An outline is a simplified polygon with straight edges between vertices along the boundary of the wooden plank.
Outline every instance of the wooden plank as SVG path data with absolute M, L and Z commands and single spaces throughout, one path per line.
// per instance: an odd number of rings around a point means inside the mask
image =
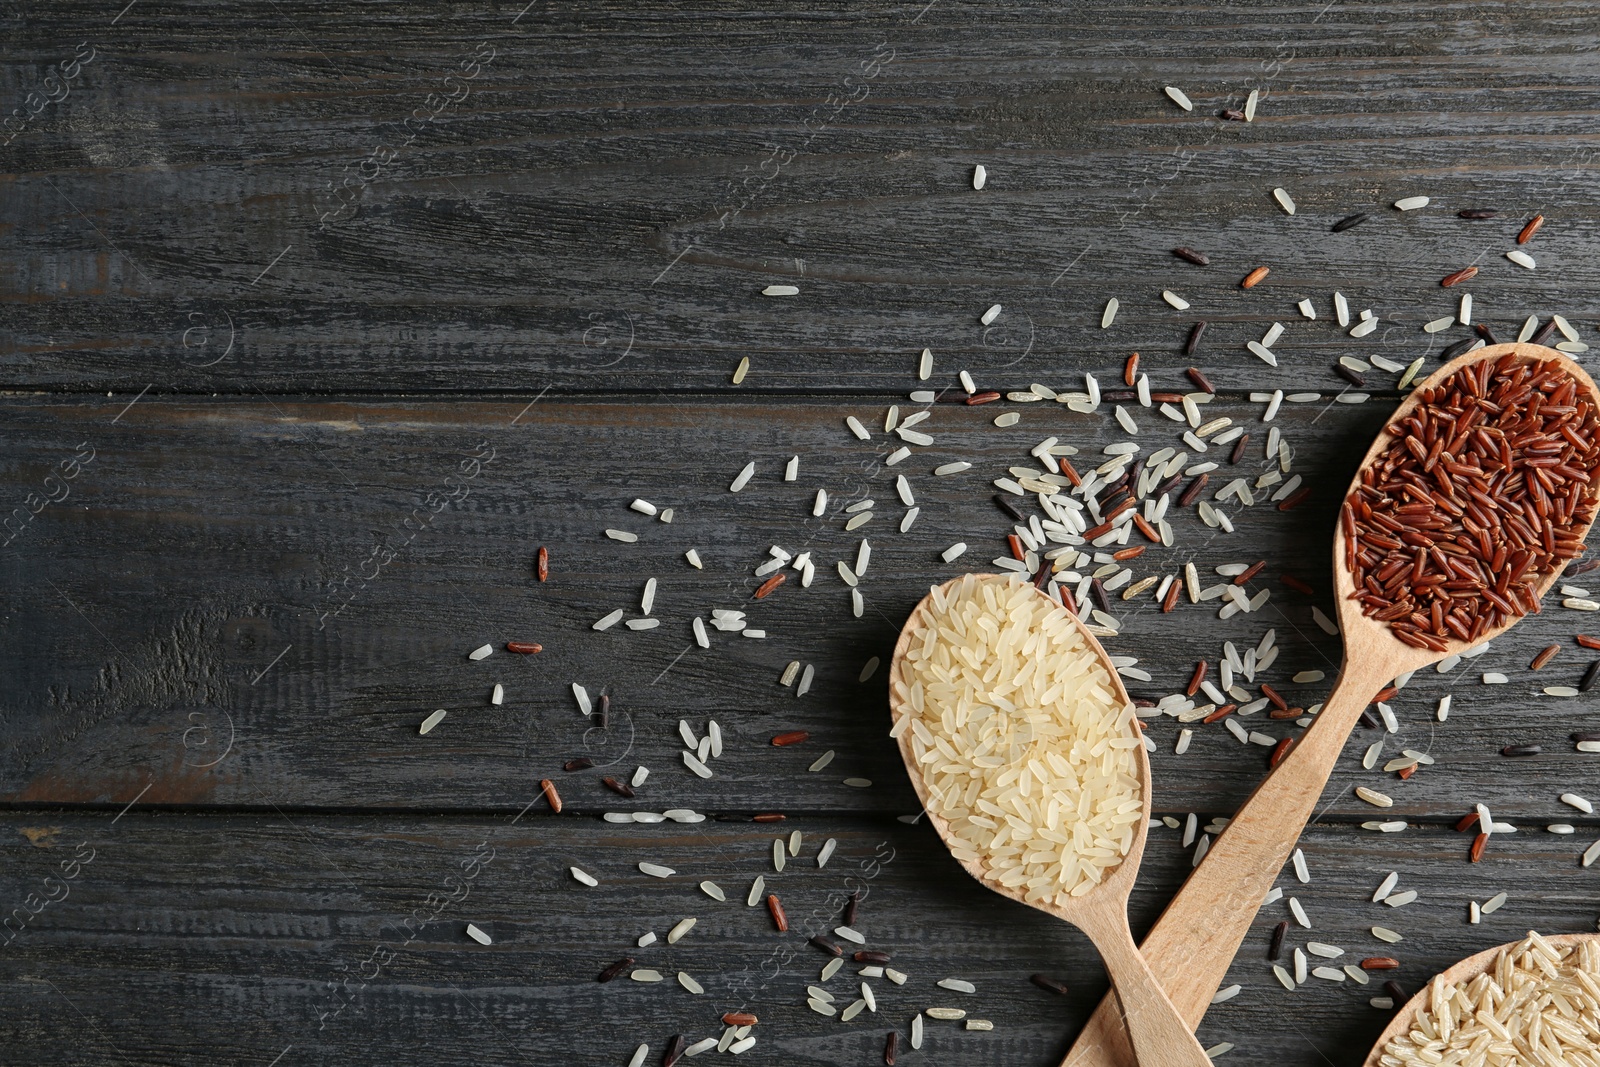
M 1047 434 L 1078 444 L 1084 471 L 1106 444 L 1127 437 L 1107 419 L 1036 404 L 1017 428 L 993 428 L 987 408 L 939 405 L 921 426 L 936 442 L 897 466 L 884 466 L 883 403 L 562 403 L 259 401 L 145 399 L 129 408 L 114 401 L 9 400 L 2 500 L 53 493 L 47 475 L 85 441 L 96 455 L 5 549 L 3 796 L 13 803 L 119 805 L 153 781 L 148 803 L 520 810 L 552 776 L 574 809 L 823 810 L 899 814 L 916 808 L 886 728 L 884 674 L 857 683 L 866 659 L 887 656 L 901 620 L 929 585 L 1003 555 L 1010 520 L 993 505 L 988 480 L 1031 460 L 1026 451 Z M 1505 817 L 1553 821 L 1567 810 L 1554 799 L 1565 789 L 1600 797 L 1600 765 L 1568 754 L 1585 702 L 1540 696 L 1543 685 L 1575 682 L 1588 659 L 1570 640 L 1590 617 L 1553 607 L 1450 676 L 1424 671 L 1394 702 L 1402 732 L 1358 731 L 1324 802 L 1328 817 L 1454 820 L 1480 800 Z M 1109 645 L 1152 671 L 1132 692 L 1151 699 L 1182 689 L 1197 658 L 1217 663 L 1225 640 L 1250 649 L 1273 627 L 1283 652 L 1261 677 L 1304 706 L 1328 692 L 1339 653 L 1309 615 L 1326 597 L 1334 493 L 1382 417 L 1381 405 L 1285 404 L 1277 419 L 1314 496 L 1294 511 L 1221 505 L 1238 523 L 1228 536 L 1173 508 L 1175 542 L 1129 563 L 1138 575 L 1173 573 L 1190 559 L 1208 575 L 1218 564 L 1275 561 L 1247 589 L 1272 591 L 1262 612 L 1219 621 L 1215 601 L 1160 614 L 1151 592 L 1116 606 L 1125 628 Z M 1157 810 L 1229 814 L 1266 768 L 1267 749 L 1240 745 L 1218 724 L 1199 726 L 1187 755 L 1172 754 L 1179 725 L 1167 718 L 1152 724 Z M 819 572 L 810 590 L 793 577 L 763 602 L 749 597 L 772 544 L 812 552 Z M 716 717 L 728 742 L 713 781 L 700 781 L 681 764 L 680 717 L 702 736 Z M 1407 782 L 1360 770 L 1359 757 L 1380 736 L 1388 759 L 1405 747 L 1428 750 L 1439 762 Z M 710 651 L 695 646 L 689 620 L 714 608 L 746 610 L 765 641 L 714 631 Z M 1254 435 L 1239 471 L 1262 473 L 1260 406 L 1219 397 L 1207 413 L 1238 418 Z M 657 577 L 656 630 L 590 629 L 613 608 L 636 618 L 644 579 Z M 862 533 L 874 546 L 859 620 L 835 563 L 856 560 Z M 593 730 L 574 702 L 572 682 L 614 697 L 610 729 Z M 629 777 L 640 764 L 653 772 L 634 805 L 604 790 L 598 776 Z M 468 650 L 509 640 L 541 641 L 543 653 L 468 661 Z M 1143 413 L 1145 450 L 1177 442 L 1174 423 Z M 904 472 L 922 512 L 906 535 L 894 480 Z M 1359 781 L 1394 795 L 1397 807 L 1381 814 L 1351 797 Z M 791 660 L 816 667 L 807 696 L 777 682 Z M 844 532 L 849 501 L 878 500 L 873 522 Z M 1537 648 L 1557 641 L 1567 649 L 1539 675 L 1523 670 Z M 1507 761 L 1497 750 L 1510 742 L 1544 743 L 1547 756 Z M 675 510 L 670 525 L 628 509 L 635 496 Z M 1322 593 L 1309 599 L 1277 583 L 1284 564 Z M 856 441 L 841 421 L 850 410 L 877 429 L 871 442 Z M 810 743 L 774 750 L 767 739 L 792 728 L 811 731 Z M 532 577 L 537 545 L 551 549 L 551 581 Z M 1299 729 L 1258 715 L 1248 725 L 1278 737 Z M 739 495 L 726 488 L 747 460 L 759 470 Z M 561 763 L 583 755 L 603 767 L 564 777 Z M 1432 713 L 1440 695 L 1454 693 L 1454 715 L 1441 726 Z M 1515 684 L 1482 688 L 1476 673 L 1505 670 Z M 974 469 L 936 478 L 931 468 L 960 457 Z M 436 707 L 450 714 L 427 738 L 417 726 Z M 803 451 L 797 482 L 781 481 L 786 460 Z M 811 516 L 817 488 L 830 491 L 829 515 Z M 958 539 L 972 548 L 951 565 L 940 554 Z M 638 532 L 635 545 L 606 539 L 607 527 Z M 1327 679 L 1297 686 L 1293 674 L 1324 669 Z M 828 750 L 838 757 L 821 773 L 806 769 Z M 494 683 L 507 687 L 503 707 L 487 703 Z M 1206 495 L 1225 483 L 1226 456 Z M 693 546 L 706 570 L 683 560 Z
M 1352 17 L 1268 3 L 1209 10 L 1112 6 L 996 14 L 985 6 L 911 4 L 880 15 L 743 6 L 708 12 L 629 10 L 627 17 L 496 4 L 442 17 L 429 5 L 270 7 L 221 17 L 201 6 L 171 18 L 134 8 L 108 27 L 99 7 L 73 1 L 30 14 L 7 51 L 5 76 L 22 97 L 84 42 L 96 58 L 11 140 L 0 220 L 15 249 L 5 268 L 8 382 L 45 388 L 164 392 L 725 390 L 741 356 L 753 360 L 745 390 L 903 390 L 924 346 L 936 351 L 938 385 L 964 366 L 993 385 L 1111 371 L 1129 349 L 1174 358 L 1195 317 L 1215 322 L 1204 354 L 1223 385 L 1339 386 L 1332 363 L 1381 349 L 1405 363 L 1466 334 L 1423 335 L 1415 328 L 1454 306 L 1436 282 L 1447 270 L 1482 261 L 1477 317 L 1508 339 L 1526 314 L 1562 311 L 1586 330 L 1595 322 L 1596 215 L 1582 179 L 1592 160 L 1594 60 L 1571 45 L 1597 26 L 1592 7 L 1377 4 Z M 1383 318 L 1383 329 L 1357 344 L 1329 324 L 1333 288 Z M 1531 273 L 1500 258 L 1524 217 L 1548 214 Z M 1275 320 L 1288 325 L 1274 370 L 1243 350 Z M 1265 94 L 1255 123 L 1219 122 L 1254 87 Z M 1188 267 L 1167 251 L 1180 242 L 1207 250 L 1212 268 Z M 1506 211 L 1498 221 L 1464 223 L 1454 210 L 1486 203 Z M 1435 207 L 1402 216 L 1387 205 L 1415 192 L 1434 196 Z M 1183 84 L 1199 106 L 1187 115 L 1160 94 L 1162 84 Z M 1331 221 L 1360 209 L 1376 213 L 1363 228 L 1330 236 Z M 1236 282 L 1257 263 L 1274 273 L 1248 294 Z M 773 282 L 800 284 L 796 300 L 758 297 Z M 1300 212 L 1287 218 L 1268 195 L 1290 187 Z M 1097 328 L 1108 296 L 1124 305 L 1112 330 Z M 1300 322 L 1294 301 L 1314 297 L 1320 321 Z M 1179 313 L 1159 299 L 1166 287 L 1195 304 Z M 988 330 L 976 320 L 994 302 L 1008 309 Z M 986 190 L 971 189 L 973 165 L 990 171 Z
M 758 1014 L 756 1062 L 875 1063 L 890 1028 L 907 1038 L 910 1016 L 929 1005 L 952 1005 L 996 1024 L 991 1034 L 930 1021 L 923 1055 L 981 1064 L 1054 1064 L 1105 987 L 1088 942 L 1064 923 L 998 898 L 961 873 L 927 828 L 850 818 L 788 820 L 778 831 L 802 831 L 801 852 L 780 875 L 771 866 L 771 829 L 722 822 L 618 828 L 585 818 L 326 817 L 159 815 L 140 803 L 124 814 L 0 816 L 0 899 L 13 911 L 0 961 L 0 1032 L 18 1063 L 313 1062 L 354 1053 L 395 1063 L 462 1064 L 530 1057 L 621 1065 L 642 1040 L 656 1063 L 669 1035 L 716 1036 L 721 1013 L 741 1008 Z M 1534 929 L 1579 931 L 1593 924 L 1592 874 L 1575 863 L 1582 840 L 1522 833 L 1497 842 L 1484 865 L 1464 864 L 1448 829 L 1390 838 L 1319 825 L 1305 841 L 1313 882 L 1279 881 L 1305 904 L 1314 928 L 1290 934 L 1290 948 L 1314 938 L 1346 949 L 1340 962 L 1383 953 L 1403 961 L 1394 976 L 1410 991 L 1454 959 Z M 1232 1063 L 1353 1062 L 1388 1018 L 1366 1002 L 1381 989 L 1313 980 L 1294 994 L 1280 989 L 1261 956 L 1272 925 L 1287 914 L 1283 903 L 1267 906 L 1228 978 L 1245 989 L 1209 1014 L 1200 1031 L 1204 1043 L 1236 1042 Z M 880 1007 L 847 1024 L 812 1013 L 804 1001 L 826 958 L 804 941 L 837 925 L 845 896 L 863 893 L 857 929 L 909 977 L 904 986 L 870 978 Z M 1133 909 L 1135 929 L 1147 925 L 1188 864 L 1171 830 L 1155 831 Z M 662 984 L 594 981 L 602 967 L 625 955 L 668 976 Z M 785 902 L 791 930 L 777 934 L 764 908 L 743 903 L 756 874 Z M 1367 899 L 1390 868 L 1422 897 L 1400 910 Z M 1512 901 L 1478 926 L 1466 925 L 1466 904 L 1511 889 Z M 846 1005 L 861 980 L 853 963 L 825 986 Z M 1065 999 L 1034 988 L 1026 977 L 1041 970 L 1069 983 Z M 644 876 L 634 865 L 647 859 L 678 871 L 665 881 Z M 1387 946 L 1366 932 L 1379 923 L 1403 932 L 1404 942 Z M 698 924 L 676 945 L 664 944 L 668 929 L 690 915 Z M 935 987 L 946 976 L 975 982 L 970 996 Z M 681 969 L 707 990 L 697 998 L 672 981 Z M 838 846 L 826 868 L 816 868 L 817 849 L 831 836 Z M 577 864 L 602 882 L 587 889 L 566 873 Z M 696 886 L 712 879 L 730 898 L 717 904 Z M 490 947 L 467 939 L 469 921 L 491 936 Z M 662 940 L 643 949 L 634 942 L 650 929 Z

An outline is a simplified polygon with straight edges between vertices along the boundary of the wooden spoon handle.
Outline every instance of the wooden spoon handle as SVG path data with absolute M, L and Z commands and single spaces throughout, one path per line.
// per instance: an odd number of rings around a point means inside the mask
M 1346 663 L 1337 686 L 1314 722 L 1291 749 L 1284 761 L 1257 787 L 1163 913 L 1141 947 L 1142 956 L 1189 1028 L 1197 1027 L 1240 946 L 1261 903 L 1291 853 L 1320 796 L 1356 720 L 1388 676 L 1379 673 L 1389 667 L 1375 656 L 1370 663 Z M 1135 1060 L 1111 996 L 1104 999 L 1063 1061 L 1063 1067 L 1133 1067 Z
M 1114 915 L 1102 913 L 1096 921 L 1080 924 L 1099 950 L 1122 1008 L 1123 1031 L 1132 1043 L 1132 1053 L 1140 1067 L 1211 1067 L 1210 1061 L 1189 1027 L 1168 998 L 1137 947 L 1128 926 L 1124 900 L 1117 899 Z

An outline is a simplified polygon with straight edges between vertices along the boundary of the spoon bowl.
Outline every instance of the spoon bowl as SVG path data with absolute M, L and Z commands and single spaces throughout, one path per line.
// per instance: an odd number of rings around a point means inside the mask
M 995 892 L 1069 922 L 1081 929 L 1097 946 L 1120 999 L 1139 1064 L 1149 1067 L 1200 1067 L 1210 1062 L 1151 974 L 1130 935 L 1126 912 L 1128 896 L 1138 871 L 1151 811 L 1150 770 L 1145 748 L 1142 743 L 1133 749 L 1142 808 L 1128 851 L 1097 885 L 1065 900 L 1027 900 L 1024 886 L 1005 886 L 980 860 L 955 857 L 970 875 Z M 919 640 L 930 622 L 932 591 L 912 610 L 894 649 L 889 677 L 890 706 L 902 757 L 926 817 L 947 846 L 960 843 L 958 853 L 969 851 L 971 846 L 960 841 L 947 820 L 932 806 L 932 793 L 911 747 L 911 733 L 903 720 L 917 714 L 911 707 L 906 670 L 906 653 Z M 1033 591 L 1067 619 L 1110 678 L 1114 699 L 1125 709 L 1132 706 L 1125 689 L 1105 650 L 1080 622 L 1041 591 Z M 940 589 L 947 593 L 963 582 L 994 582 L 1014 587 L 1018 580 L 1007 575 L 966 575 L 945 583 Z
M 1389 1041 L 1410 1031 L 1417 1014 L 1430 1004 L 1431 981 L 1397 1011 L 1377 1040 L 1362 1067 L 1380 1067 L 1380 1060 Z M 1518 941 L 1496 946 L 1468 957 L 1449 967 L 1438 976 L 1448 983 L 1462 985 L 1493 968 L 1502 952 L 1515 948 L 1522 943 Z M 1566 934 L 1562 935 L 1544 935 L 1544 940 L 1559 948 L 1573 946 L 1586 941 L 1600 941 L 1600 934 Z
M 1335 532 L 1333 573 L 1338 623 L 1344 639 L 1344 657 L 1338 682 L 1310 727 L 1294 742 L 1286 757 L 1255 789 L 1159 919 L 1140 950 L 1187 1025 L 1197 1027 L 1238 950 L 1263 899 L 1287 861 L 1343 751 L 1346 740 L 1375 694 L 1395 676 L 1424 667 L 1471 647 L 1463 640 L 1446 641 L 1444 651 L 1414 647 L 1399 640 L 1386 623 L 1368 618 L 1351 595 L 1356 585 L 1346 566 L 1345 533 L 1342 521 Z M 1540 346 L 1519 343 L 1486 346 L 1443 364 L 1399 405 L 1367 452 L 1345 497 L 1360 484 L 1361 472 L 1380 461 L 1396 440 L 1389 429 L 1417 409 L 1423 391 L 1466 369 L 1510 355 L 1518 362 L 1552 361 L 1577 382 L 1577 397 L 1600 411 L 1600 391 L 1585 370 L 1561 352 Z M 1124 1067 L 1133 1062 L 1110 1005 L 1102 1002 L 1064 1061 L 1063 1067 Z M 1557 567 L 1534 583 L 1539 599 L 1558 581 L 1564 568 Z M 1502 634 L 1520 619 L 1520 615 L 1479 634 L 1473 645 Z M 1568 527 L 1581 538 L 1588 534 L 1590 522 Z
M 1444 651 L 1414 647 L 1399 640 L 1385 623 L 1365 616 L 1359 602 L 1351 597 L 1356 590 L 1354 576 L 1346 565 L 1346 531 L 1340 522 L 1335 532 L 1333 576 L 1338 620 L 1345 644 L 1345 665 L 1340 684 L 1355 661 L 1380 662 L 1387 673 L 1379 682 L 1434 663 L 1501 635 L 1524 616 L 1516 616 L 1499 626 L 1488 628 L 1472 643 L 1452 638 Z M 1378 463 L 1397 442 L 1390 430 L 1420 406 L 1422 392 L 1464 369 L 1513 355 L 1519 364 L 1534 361 L 1555 362 L 1578 383 L 1579 394 L 1600 410 L 1600 390 L 1585 369 L 1562 353 L 1541 346 L 1517 343 L 1488 346 L 1448 361 L 1415 388 L 1390 417 L 1363 458 L 1345 494 L 1346 498 L 1359 487 L 1362 472 Z M 1557 567 L 1538 579 L 1535 592 L 1540 599 L 1560 580 L 1564 567 Z M 1586 535 L 1590 526 L 1584 523 L 1579 535 Z

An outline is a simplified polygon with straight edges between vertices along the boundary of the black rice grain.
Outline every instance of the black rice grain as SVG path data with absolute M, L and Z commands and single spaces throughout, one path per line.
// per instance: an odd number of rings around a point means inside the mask
M 1180 507 L 1189 507 L 1204 489 L 1209 480 L 1209 475 L 1205 473 L 1198 474 L 1179 497 L 1177 502 Z
M 1113 609 L 1108 595 L 1100 578 L 1096 577 L 1091 580 L 1090 587 L 1091 598 L 1100 610 L 1109 614 Z
M 1012 502 L 1002 495 L 996 494 L 993 498 L 994 503 L 1004 512 L 1018 522 L 1025 522 L 1025 516 Z
M 1288 929 L 1289 923 L 1285 920 L 1278 923 L 1274 929 L 1271 938 L 1267 954 L 1267 960 L 1278 960 L 1281 956 L 1283 943 Z
M 808 943 L 830 956 L 837 958 L 843 957 L 844 949 L 821 935 L 815 935 L 808 939 Z
M 1584 680 L 1578 682 L 1578 693 L 1585 693 L 1595 687 L 1595 681 L 1600 680 L 1600 659 L 1589 664 L 1589 670 L 1584 671 Z
M 1046 991 L 1061 995 L 1065 995 L 1069 992 L 1067 984 L 1040 973 L 1036 973 L 1029 976 L 1029 981 L 1036 986 Z
M 623 957 L 604 968 L 597 977 L 597 982 L 604 983 L 614 980 L 637 961 L 632 957 Z

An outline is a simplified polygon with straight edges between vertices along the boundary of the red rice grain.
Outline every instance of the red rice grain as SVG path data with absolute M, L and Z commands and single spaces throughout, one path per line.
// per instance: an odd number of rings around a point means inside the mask
M 1283 513 L 1291 510 L 1307 499 L 1311 495 L 1312 487 L 1304 486 L 1279 503 L 1276 509 Z
M 1183 582 L 1175 578 L 1170 585 L 1162 603 L 1161 609 L 1163 613 L 1169 613 L 1173 611 L 1176 605 L 1183 587 Z
M 1520 360 L 1513 354 L 1468 366 L 1420 393 L 1418 408 L 1387 428 L 1394 439 L 1379 461 L 1361 472 L 1360 482 L 1340 508 L 1344 555 L 1363 614 L 1386 624 L 1403 643 L 1443 653 L 1451 644 L 1474 645 L 1487 633 L 1539 609 L 1538 582 L 1587 548 L 1572 531 L 1587 528 L 1595 513 L 1595 474 L 1600 465 L 1600 420 L 1578 383 L 1554 361 Z

